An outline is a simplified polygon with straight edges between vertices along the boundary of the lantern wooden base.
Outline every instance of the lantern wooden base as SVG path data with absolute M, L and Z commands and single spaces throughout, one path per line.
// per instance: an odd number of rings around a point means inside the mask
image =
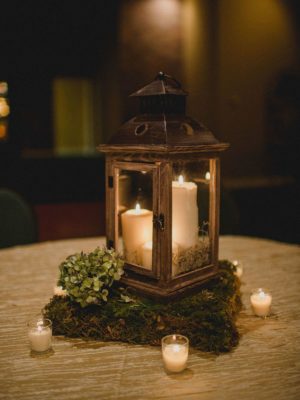
M 234 275 L 235 268 L 229 261 L 221 261 L 218 275 L 206 283 L 194 294 L 188 295 L 181 299 L 173 300 L 166 303 L 153 300 L 127 292 L 127 302 L 121 300 L 120 291 L 116 289 L 108 299 L 107 303 L 82 308 L 78 303 L 72 302 L 70 298 L 54 296 L 45 308 L 44 315 L 53 321 L 53 335 L 63 335 L 67 337 L 78 337 L 104 341 L 120 341 L 135 344 L 142 344 L 159 345 L 162 337 L 175 332 L 182 334 L 188 337 L 192 346 L 203 351 L 219 353 L 231 351 L 239 342 L 239 334 L 235 323 L 237 315 L 241 308 L 240 280 Z
M 196 292 L 210 280 L 218 274 L 218 268 L 215 266 L 208 266 L 199 270 L 180 275 L 170 280 L 165 284 L 159 283 L 154 279 L 149 279 L 148 276 L 145 280 L 140 275 L 136 276 L 132 271 L 126 271 L 121 280 L 122 284 L 132 289 L 140 295 L 152 298 L 158 301 L 167 301 L 172 299 L 178 299 Z

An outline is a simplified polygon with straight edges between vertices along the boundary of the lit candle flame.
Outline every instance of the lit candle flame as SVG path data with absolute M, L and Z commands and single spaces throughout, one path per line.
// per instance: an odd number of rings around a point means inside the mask
M 135 210 L 136 214 L 140 214 L 141 210 L 140 204 L 138 203 L 136 203 L 136 205 Z
M 184 182 L 184 180 L 183 175 L 179 175 L 178 181 L 181 186 Z
M 262 289 L 261 289 L 259 293 L 259 297 L 261 300 L 265 299 L 266 295 Z
M 210 173 L 208 170 L 205 175 L 205 179 L 208 180 L 210 180 Z

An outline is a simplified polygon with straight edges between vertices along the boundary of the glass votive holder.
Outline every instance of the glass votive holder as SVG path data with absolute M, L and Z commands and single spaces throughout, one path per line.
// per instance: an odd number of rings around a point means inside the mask
M 31 319 L 28 323 L 28 336 L 31 350 L 34 352 L 45 352 L 51 349 L 52 335 L 52 322 L 48 319 L 44 318 L 40 316 Z
M 233 260 L 232 263 L 236 268 L 236 270 L 234 274 L 240 279 L 243 274 L 243 265 L 241 261 L 237 260 Z
M 252 309 L 255 315 L 261 317 L 267 317 L 270 313 L 272 298 L 271 292 L 267 289 L 261 288 L 259 288 L 252 291 L 250 298 Z
M 179 372 L 183 371 L 186 367 L 188 357 L 189 349 L 189 342 L 188 338 L 182 335 L 178 334 L 172 334 L 174 335 L 169 335 L 162 338 L 162 354 L 164 365 L 167 371 L 174 372 Z

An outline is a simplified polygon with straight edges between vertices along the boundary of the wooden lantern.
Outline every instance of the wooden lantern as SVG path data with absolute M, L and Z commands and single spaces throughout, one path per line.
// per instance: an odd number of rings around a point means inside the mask
M 106 154 L 106 212 L 107 246 L 112 247 L 123 254 L 125 259 L 125 273 L 122 279 L 123 283 L 144 294 L 167 299 L 197 287 L 218 272 L 219 211 L 219 182 L 220 178 L 219 153 L 227 148 L 229 144 L 221 143 L 199 122 L 185 115 L 186 93 L 175 79 L 160 72 L 154 81 L 131 95 L 140 98 L 140 114 L 122 125 L 119 130 L 107 144 L 100 145 L 98 149 Z

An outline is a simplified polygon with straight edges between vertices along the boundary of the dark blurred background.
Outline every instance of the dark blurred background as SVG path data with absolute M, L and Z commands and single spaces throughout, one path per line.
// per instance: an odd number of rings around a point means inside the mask
M 222 160 L 222 184 L 221 233 L 264 237 L 299 244 L 299 211 L 300 55 L 299 0 L 161 0 L 17 1 L 0 1 L 0 160 L 0 186 L 14 190 L 25 198 L 34 212 L 38 228 L 38 240 L 44 240 L 105 234 L 104 201 L 104 160 L 95 147 L 104 142 L 126 120 L 138 112 L 137 104 L 128 95 L 153 79 L 160 70 L 176 77 L 188 92 L 188 114 L 198 119 L 211 129 L 219 140 L 232 143 Z

